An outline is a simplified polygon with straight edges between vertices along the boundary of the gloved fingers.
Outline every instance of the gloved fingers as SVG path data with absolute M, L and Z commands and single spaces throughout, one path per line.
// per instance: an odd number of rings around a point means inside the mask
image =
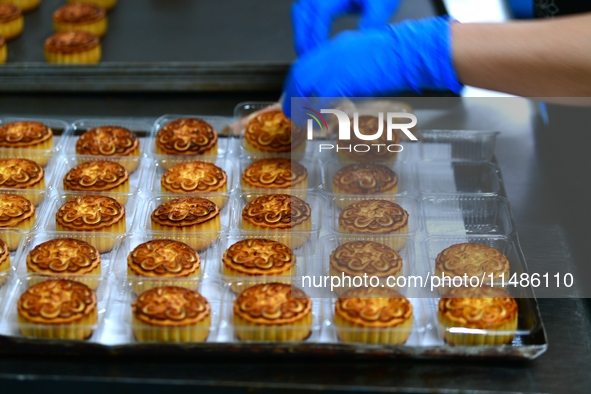
M 380 27 L 388 24 L 391 18 L 397 11 L 400 4 L 400 0 L 364 0 L 362 6 L 362 14 L 359 23 L 359 28 L 362 29 Z
M 291 8 L 291 13 L 292 25 L 294 36 L 294 47 L 298 57 L 314 49 L 329 39 L 333 19 L 342 14 L 348 12 L 349 4 L 349 0 L 301 0 L 294 3 Z

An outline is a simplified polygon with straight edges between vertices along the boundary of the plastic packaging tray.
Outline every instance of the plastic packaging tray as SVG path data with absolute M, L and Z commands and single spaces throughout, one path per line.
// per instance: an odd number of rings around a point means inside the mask
M 241 193 L 245 196 L 251 196 L 255 198 L 261 195 L 280 193 L 291 194 L 304 199 L 306 198 L 307 194 L 318 191 L 321 184 L 323 183 L 320 164 L 316 159 L 303 158 L 297 161 L 307 170 L 308 180 L 308 187 L 304 188 L 297 185 L 291 188 L 286 189 L 266 188 L 254 187 L 246 185 L 241 182 L 243 174 L 246 168 L 257 159 L 241 159 L 239 163 L 240 165 L 238 175 Z
M 152 195 L 172 196 L 173 195 L 178 196 L 179 194 L 172 193 L 162 190 L 161 183 L 161 178 L 167 170 L 157 160 L 149 163 L 145 171 L 143 180 L 144 188 Z M 218 158 L 212 163 L 226 172 L 227 178 L 227 192 L 223 192 L 227 195 L 237 188 L 238 180 L 236 176 L 235 164 L 230 160 L 223 158 Z M 186 193 L 187 197 L 188 195 L 197 196 L 205 195 L 208 193 L 200 193 L 197 192 L 193 193 Z
M 382 164 L 391 170 L 396 174 L 398 179 L 397 188 L 397 192 L 392 194 L 401 195 L 415 194 L 415 191 L 413 181 L 414 181 L 414 177 L 412 173 L 412 166 L 405 164 L 402 162 L 397 162 L 393 164 L 386 163 Z M 342 169 L 349 165 L 353 165 L 353 163 L 345 163 L 338 160 L 333 160 L 326 163 L 322 166 L 323 170 L 323 181 L 322 188 L 328 193 L 334 196 L 351 193 L 335 193 L 333 189 L 333 180 L 336 174 Z M 359 195 L 368 198 L 378 198 L 383 194 L 375 193 L 377 194 Z
M 497 135 L 501 133 L 494 131 L 445 130 L 422 130 L 422 149 L 421 151 L 423 160 L 444 160 L 446 161 L 450 159 L 458 160 L 492 161 L 494 154 L 494 149 Z
M 95 235 L 96 238 L 113 244 L 114 248 L 110 251 L 100 254 L 101 264 L 101 273 L 97 275 L 80 275 L 64 273 L 56 273 L 51 275 L 44 275 L 28 271 L 27 266 L 27 257 L 34 248 L 43 243 L 51 240 L 68 238 L 85 241 L 79 232 L 59 232 L 39 231 L 25 235 L 19 248 L 19 252 L 15 257 L 15 267 L 17 275 L 20 280 L 24 282 L 32 278 L 35 282 L 50 279 L 67 279 L 81 282 L 92 288 L 96 288 L 108 280 L 117 254 L 122 242 L 122 238 L 112 234 L 105 233 Z
M 77 160 L 81 161 L 100 160 L 110 160 L 121 161 L 125 159 L 131 160 L 129 170 L 134 167 L 136 156 L 112 156 L 77 154 L 76 149 L 76 144 L 81 135 L 90 130 L 95 128 L 107 126 L 116 126 L 125 128 L 135 133 L 139 139 L 140 156 L 145 156 L 147 153 L 147 146 L 152 126 L 153 125 L 133 120 L 109 119 L 81 119 L 72 123 L 72 131 L 65 145 L 64 155 L 68 157 L 72 157 L 76 156 Z
M 37 283 L 43 279 L 36 276 L 28 276 L 22 280 L 15 277 L 11 282 L 2 307 L 3 314 L 0 318 L 2 325 L 2 334 L 17 338 L 23 337 L 19 329 L 20 323 L 18 322 L 17 303 L 19 298 L 29 287 L 29 282 L 33 282 Z M 104 327 L 104 319 L 110 300 L 111 291 L 114 285 L 107 282 L 111 279 L 107 277 L 106 281 L 102 281 L 95 293 L 97 297 L 97 310 L 98 318 L 96 324 L 88 325 L 73 324 L 67 326 L 69 330 L 91 330 L 93 334 L 86 340 L 89 342 L 100 343 L 101 333 Z M 27 329 L 31 329 L 45 331 L 54 329 L 54 326 L 46 325 L 29 324 L 21 325 Z M 57 339 L 58 342 L 67 343 L 81 343 L 78 340 L 74 341 L 63 339 Z M 29 337 L 29 340 L 44 342 L 49 339 Z M 55 339 L 50 341 L 57 341 Z
M 411 334 L 405 345 L 380 345 L 364 343 L 345 343 L 339 340 L 332 318 L 336 295 L 325 289 L 303 288 L 303 275 L 328 276 L 327 256 L 342 240 L 374 238 L 356 234 L 338 234 L 336 223 L 340 210 L 334 199 L 365 198 L 369 196 L 331 195 L 331 168 L 338 169 L 344 165 L 329 152 L 296 158 L 308 169 L 310 182 L 306 198 L 312 209 L 312 232 L 291 231 L 274 237 L 279 241 L 299 236 L 307 241 L 295 251 L 297 271 L 284 279 L 308 292 L 314 303 L 314 322 L 311 336 L 304 341 L 281 343 L 238 341 L 233 324 L 232 302 L 236 295 L 230 284 L 244 278 L 224 277 L 221 258 L 228 246 L 240 239 L 262 237 L 273 239 L 273 235 L 263 231 L 243 231 L 241 224 L 241 210 L 246 205 L 245 192 L 239 186 L 241 171 L 253 158 L 244 154 L 239 139 L 220 138 L 220 154 L 209 157 L 197 156 L 193 159 L 229 164 L 224 167 L 233 186 L 228 193 L 207 195 L 206 198 L 222 198 L 227 202 L 221 211 L 222 227 L 218 233 L 194 232 L 189 238 L 206 238 L 209 248 L 199 251 L 203 266 L 201 273 L 193 283 L 210 302 L 213 316 L 207 341 L 201 344 L 146 343 L 141 345 L 134 339 L 130 305 L 135 298 L 134 281 L 127 277 L 126 256 L 132 248 L 150 239 L 183 238 L 168 232 L 152 232 L 149 215 L 158 205 L 177 195 L 162 194 L 157 185 L 164 166 L 179 158 L 154 155 L 153 137 L 162 124 L 181 116 L 169 115 L 160 118 L 151 129 L 149 137 L 141 122 L 131 119 L 125 123 L 140 131 L 145 155 L 139 172 L 133 174 L 137 187 L 126 204 L 126 235 L 109 235 L 119 247 L 104 255 L 106 265 L 99 289 L 110 289 L 108 297 L 101 296 L 101 313 L 99 323 L 90 341 L 78 342 L 74 349 L 65 341 L 26 340 L 20 337 L 14 321 L 16 299 L 27 285 L 29 276 L 23 269 L 23 260 L 34 241 L 68 234 L 55 231 L 55 212 L 70 196 L 57 186 L 47 192 L 55 194 L 40 206 L 37 224 L 30 232 L 4 231 L 24 239 L 13 259 L 13 267 L 0 291 L 0 342 L 3 352 L 42 352 L 58 354 L 68 347 L 69 351 L 80 354 L 129 356 L 204 355 L 232 356 L 257 354 L 284 357 L 316 356 L 359 357 L 411 357 L 415 358 L 470 357 L 535 358 L 545 351 L 547 344 L 536 302 L 530 289 L 521 290 L 519 302 L 519 332 L 511 344 L 504 346 L 451 346 L 445 343 L 436 317 L 438 293 L 432 294 L 418 289 L 402 288 L 414 307 L 414 321 Z M 459 146 L 469 139 L 458 130 L 457 134 L 435 140 L 428 132 L 424 142 L 408 145 L 408 160 L 399 160 L 391 166 L 399 172 L 399 194 L 379 197 L 397 202 L 409 212 L 409 234 L 389 236 L 405 239 L 406 245 L 399 251 L 405 262 L 403 274 L 424 276 L 432 272 L 431 259 L 437 247 L 461 240 L 493 243 L 509 254 L 513 272 L 524 272 L 526 268 L 516 238 L 508 201 L 496 195 L 502 192 L 501 178 L 495 165 L 473 155 L 459 155 Z M 73 163 L 77 158 L 72 151 L 76 138 L 74 134 L 63 148 L 53 156 L 55 164 Z M 235 110 L 238 117 L 263 107 L 266 103 L 243 103 Z M 94 119 L 75 122 L 74 133 L 81 133 L 84 128 L 93 126 Z M 218 133 L 231 124 L 232 118 L 205 117 L 219 122 Z M 98 119 L 95 124 L 125 124 Z M 472 147 L 492 142 L 488 141 L 468 144 Z M 308 141 L 309 149 L 319 142 Z M 431 156 L 425 154 L 428 143 Z M 426 160 L 413 163 L 419 157 Z M 73 236 L 85 236 L 74 231 Z
M 463 161 L 423 161 L 415 164 L 416 185 L 420 192 L 424 194 L 463 194 L 486 195 L 496 195 L 500 192 L 501 186 L 501 181 L 497 167 L 494 163 L 485 162 Z
M 139 210 L 135 230 L 140 233 L 149 232 L 157 239 L 165 239 L 175 235 L 177 240 L 184 242 L 195 248 L 209 247 L 213 243 L 223 234 L 227 233 L 229 229 L 231 218 L 231 211 L 230 204 L 226 204 L 220 210 L 220 217 L 221 227 L 220 231 L 181 231 L 174 233 L 167 231 L 152 231 L 151 214 L 157 207 L 174 198 L 187 197 L 185 196 L 177 196 L 171 195 L 169 196 L 157 196 L 151 197 L 143 201 L 143 210 Z M 204 197 L 214 201 L 221 198 L 226 198 L 227 194 L 212 194 Z
M 217 269 L 220 254 L 222 249 L 225 249 L 225 242 L 226 236 L 222 235 L 216 237 L 209 248 L 197 252 L 200 257 L 200 274 L 189 277 L 160 279 L 160 278 L 131 275 L 128 274 L 127 261 L 129 255 L 135 248 L 144 243 L 153 240 L 164 239 L 161 233 L 149 232 L 129 236 L 124 240 L 116 258 L 114 273 L 119 283 L 122 283 L 133 292 L 137 294 L 150 288 L 160 286 L 176 286 L 185 287 L 190 289 L 197 290 L 205 278 L 209 278 L 213 272 Z M 180 236 L 169 235 L 166 239 L 178 241 L 182 241 Z M 203 238 L 203 243 L 211 238 L 207 235 L 200 235 L 196 234 L 195 238 Z M 217 268 L 211 268 L 213 264 Z
M 508 236 L 514 233 L 515 229 L 508 201 L 502 196 L 485 197 L 468 195 L 425 196 L 422 201 L 422 206 L 424 229 L 428 234 L 451 235 L 461 235 L 465 234 L 500 235 Z
M 64 150 L 65 144 L 71 132 L 71 126 L 66 122 L 61 120 L 48 118 L 20 117 L 4 117 L 0 119 L 0 126 L 9 123 L 19 121 L 30 121 L 42 123 L 52 129 L 53 135 L 53 148 L 49 149 L 21 149 L 19 152 L 19 157 L 28 158 L 44 166 L 51 161 L 51 159 L 58 156 L 58 154 Z M 14 148 L 0 148 L 0 158 L 11 158 L 15 156 Z
M 232 134 L 240 135 L 240 143 L 239 154 L 241 158 L 255 160 L 257 159 L 277 157 L 297 160 L 301 160 L 305 157 L 315 157 L 314 145 L 309 141 L 305 141 L 306 146 L 303 152 L 289 152 L 283 153 L 261 152 L 253 152 L 246 150 L 244 142 L 244 132 L 250 116 L 256 112 L 272 106 L 277 107 L 276 109 L 280 109 L 277 105 L 277 103 L 269 102 L 244 102 L 238 104 L 234 110 L 234 118 L 241 121 L 237 124 L 239 129 L 232 130 Z
M 205 161 L 215 163 L 218 159 L 226 157 L 230 149 L 230 139 L 221 135 L 223 131 L 233 122 L 232 118 L 216 116 L 188 115 L 181 115 L 169 114 L 162 116 L 156 120 L 153 126 L 148 145 L 148 155 L 166 168 L 183 161 L 194 160 Z M 218 153 L 214 155 L 205 154 L 203 155 L 182 155 L 160 154 L 156 152 L 155 138 L 161 128 L 171 122 L 183 118 L 198 118 L 205 121 L 215 128 L 218 134 Z
M 255 235 L 279 241 L 280 243 L 284 238 L 285 234 L 289 234 L 289 241 L 285 241 L 287 246 L 291 247 L 301 245 L 302 241 L 307 238 L 313 247 L 322 227 L 323 223 L 324 210 L 325 206 L 325 201 L 322 195 L 315 193 L 309 193 L 304 201 L 311 207 L 311 231 L 301 231 L 296 229 L 290 230 L 260 231 L 262 230 L 244 230 L 242 223 L 242 212 L 246 205 L 247 198 L 242 194 L 233 199 L 234 203 L 232 209 L 233 214 L 232 223 L 232 230 L 241 234 L 250 235 Z
M 86 195 L 104 195 L 112 197 L 121 203 L 126 205 L 127 199 L 141 192 L 142 184 L 143 169 L 141 156 L 133 159 L 123 158 L 111 158 L 107 161 L 115 162 L 125 167 L 130 160 L 137 163 L 137 170 L 129 174 L 129 192 L 124 193 L 118 192 L 102 191 L 98 192 L 94 191 L 82 191 L 68 190 L 64 189 L 63 180 L 67 173 L 73 168 L 80 164 L 80 156 L 74 156 L 72 157 L 62 157 L 55 171 L 53 188 L 55 188 L 60 195 L 67 195 L 73 198 Z

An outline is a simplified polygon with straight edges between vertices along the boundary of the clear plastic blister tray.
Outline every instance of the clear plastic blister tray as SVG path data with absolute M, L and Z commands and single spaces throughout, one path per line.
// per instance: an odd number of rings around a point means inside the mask
M 135 229 L 139 232 L 149 232 L 159 239 L 173 236 L 178 237 L 177 240 L 187 243 L 192 247 L 198 250 L 209 247 L 212 243 L 216 241 L 220 235 L 228 232 L 231 221 L 231 203 L 226 203 L 220 210 L 220 222 L 221 226 L 220 230 L 203 230 L 189 231 L 185 230 L 167 231 L 153 231 L 152 227 L 151 216 L 154 211 L 161 205 L 172 199 L 186 197 L 181 195 L 169 195 L 165 196 L 159 195 L 148 198 L 143 201 L 143 210 L 138 211 L 136 225 Z M 215 202 L 216 200 L 229 198 L 227 194 L 213 193 L 215 194 L 204 195 L 203 197 Z
M 145 188 L 151 195 L 172 196 L 177 196 L 182 194 L 164 191 L 161 185 L 162 176 L 166 173 L 167 169 L 157 161 L 149 163 L 144 173 L 143 181 Z M 228 194 L 237 188 L 238 181 L 236 173 L 235 163 L 231 160 L 224 158 L 218 158 L 211 164 L 213 164 L 225 171 L 227 178 L 227 191 L 223 194 Z M 187 192 L 181 195 L 194 196 L 200 196 L 214 193 Z
M 193 115 L 188 115 L 168 114 L 162 116 L 156 120 L 152 128 L 148 146 L 148 156 L 153 158 L 166 168 L 168 168 L 180 162 L 191 160 L 197 160 L 215 163 L 218 159 L 223 158 L 230 152 L 231 139 L 221 135 L 234 120 L 229 117 Z M 213 126 L 218 134 L 218 150 L 217 154 L 189 155 L 158 154 L 155 146 L 156 137 L 160 129 L 169 123 L 182 118 L 196 118 L 201 119 Z
M 307 187 L 296 185 L 290 188 L 269 188 L 253 187 L 245 184 L 242 180 L 242 175 L 249 165 L 260 159 L 244 158 L 240 160 L 239 171 L 237 175 L 240 183 L 240 190 L 243 195 L 255 198 L 262 195 L 271 194 L 281 194 L 281 193 L 294 195 L 300 198 L 305 199 L 308 193 L 317 192 L 323 182 L 322 180 L 321 166 L 319 161 L 315 159 L 305 158 L 298 160 L 298 163 L 306 169 L 307 175 Z
M 142 188 L 142 178 L 144 170 L 142 164 L 141 156 L 130 159 L 110 158 L 109 161 L 116 162 L 124 167 L 129 160 L 137 161 L 137 170 L 129 174 L 129 192 L 91 191 L 65 190 L 63 182 L 64 178 L 69 171 L 80 164 L 80 156 L 74 156 L 72 157 L 65 157 L 61 158 L 59 164 L 55 170 L 54 179 L 54 187 L 60 195 L 67 195 L 73 198 L 86 195 L 106 195 L 114 198 L 124 205 L 130 197 L 139 193 Z
M 510 236 L 515 230 L 508 201 L 504 197 L 496 196 L 450 195 L 434 195 L 423 198 L 422 202 L 424 226 L 426 233 L 433 235 L 462 235 L 466 234 L 499 235 Z
M 315 254 L 310 257 L 310 263 L 311 269 L 309 275 L 313 275 L 319 278 L 330 277 L 334 275 L 330 268 L 330 259 L 332 254 L 336 249 L 345 244 L 356 241 L 382 243 L 380 237 L 357 235 L 331 235 L 325 236 L 319 239 Z M 402 260 L 402 270 L 394 276 L 408 276 L 422 274 L 423 270 L 416 258 L 413 242 L 405 242 L 404 247 L 397 252 Z M 378 266 L 372 271 L 369 267 L 365 273 L 368 278 L 372 276 L 379 278 L 379 283 L 372 283 L 378 287 L 390 288 L 402 291 L 410 297 L 417 296 L 411 292 L 416 290 L 410 287 L 406 288 L 400 288 L 395 281 L 390 280 L 382 274 L 381 276 L 380 271 L 384 270 L 384 266 L 377 262 Z M 342 278 L 349 275 L 341 272 L 339 280 L 329 282 L 331 287 L 334 285 L 334 288 L 327 288 L 328 294 L 336 293 L 341 294 L 352 288 L 365 286 L 365 283 L 352 283 L 350 287 Z M 314 286 L 313 282 L 304 282 L 303 283 L 303 289 L 310 292 Z M 393 236 L 391 237 L 406 237 L 402 235 Z M 312 286 L 304 286 L 308 283 Z M 367 282 L 370 287 L 371 283 Z
M 242 159 L 249 159 L 253 160 L 265 158 L 272 158 L 277 157 L 291 159 L 300 161 L 306 157 L 315 157 L 314 144 L 308 143 L 311 141 L 304 141 L 305 147 L 303 150 L 298 149 L 291 152 L 283 152 L 279 153 L 269 152 L 256 152 L 247 150 L 244 141 L 244 136 L 245 128 L 254 113 L 261 110 L 271 107 L 271 109 L 281 109 L 278 105 L 278 103 L 268 102 L 244 102 L 238 104 L 234 110 L 234 114 L 239 130 L 232 130 L 233 134 L 240 135 L 240 150 L 239 154 Z
M 420 192 L 424 194 L 464 194 L 487 195 L 496 195 L 500 192 L 501 186 L 501 181 L 497 167 L 494 163 L 484 162 L 462 161 L 423 161 L 415 164 L 416 185 Z
M 169 338 L 169 342 L 179 342 L 174 333 L 164 327 L 137 324 L 133 323 L 132 305 L 138 296 L 127 283 L 118 282 L 117 291 L 111 299 L 109 307 L 109 312 L 106 317 L 105 324 L 108 329 L 108 333 L 104 336 L 103 341 L 114 345 L 119 344 L 135 344 L 140 343 L 135 336 L 136 331 L 143 336 L 161 337 L 165 336 Z M 217 281 L 200 282 L 196 290 L 209 302 L 211 310 L 210 317 L 211 321 L 208 328 L 200 327 L 190 330 L 193 335 L 201 336 L 207 335 L 206 342 L 212 343 L 217 341 L 217 335 L 222 307 L 222 289 Z M 142 344 L 146 344 L 163 345 L 162 341 L 147 340 L 141 342 Z M 186 341 L 186 345 L 191 341 Z
M 235 293 L 239 293 L 245 289 L 256 284 L 276 282 L 289 284 L 300 283 L 303 276 L 311 274 L 315 269 L 315 265 L 314 256 L 310 249 L 310 245 L 305 242 L 303 246 L 292 251 L 295 261 L 295 265 L 292 265 L 292 269 L 284 273 L 277 275 L 242 275 L 236 272 L 231 274 L 227 272 L 223 260 L 225 254 L 228 248 L 241 241 L 247 240 L 262 239 L 264 240 L 269 238 L 263 233 L 253 233 L 244 234 L 229 234 L 225 243 L 226 247 L 222 250 L 218 259 L 217 267 L 223 283 L 230 286 L 231 291 Z M 272 239 L 287 246 L 294 234 L 288 235 L 278 235 Z M 316 294 L 307 292 L 308 295 L 313 296 Z M 257 255 L 255 250 L 253 257 Z
M 196 251 L 199 256 L 200 265 L 198 274 L 189 276 L 179 277 L 168 276 L 165 278 L 158 277 L 157 275 L 149 276 L 130 275 L 128 268 L 128 258 L 131 252 L 140 245 L 153 240 L 169 240 L 183 242 L 182 236 L 176 236 L 172 234 L 164 235 L 160 233 L 149 231 L 149 232 L 128 236 L 123 242 L 117 256 L 114 271 L 115 276 L 119 282 L 124 284 L 131 289 L 133 293 L 138 294 L 150 288 L 161 286 L 174 286 L 185 287 L 193 290 L 197 290 L 202 282 L 206 279 L 216 276 L 219 263 L 220 255 L 225 249 L 227 235 L 221 234 L 216 237 L 206 234 L 195 234 L 194 238 L 202 238 L 198 243 L 203 243 L 213 241 L 207 249 Z
M 256 235 L 278 241 L 284 240 L 289 248 L 296 249 L 309 242 L 311 247 L 313 248 L 322 228 L 325 204 L 325 200 L 323 196 L 317 193 L 308 193 L 305 202 L 310 206 L 311 212 L 311 230 L 307 231 L 303 230 L 298 230 L 296 225 L 294 229 L 276 230 L 265 230 L 262 228 L 259 230 L 247 230 L 243 229 L 243 223 L 242 212 L 248 203 L 246 201 L 251 199 L 241 193 L 233 199 L 233 203 L 232 210 L 233 214 L 231 230 L 246 235 Z M 284 236 L 289 233 L 287 240 Z
M 500 133 L 493 131 L 448 130 L 422 130 L 421 156 L 425 160 L 459 160 L 492 161 L 494 154 L 494 150 L 496 138 Z
M 71 132 L 71 127 L 67 122 L 57 119 L 25 117 L 4 117 L 0 119 L 0 126 L 10 123 L 20 121 L 40 122 L 52 129 L 53 135 L 53 147 L 49 149 L 19 148 L 0 148 L 0 158 L 9 158 L 20 157 L 27 158 L 36 162 L 45 167 L 51 160 L 59 155 L 65 148 L 65 144 Z
M 24 338 L 21 328 L 35 334 L 27 335 L 29 339 L 45 340 L 50 339 L 61 341 L 72 340 L 73 335 L 77 336 L 76 341 L 81 341 L 80 332 L 90 333 L 83 339 L 95 343 L 101 343 L 101 337 L 104 327 L 104 319 L 109 307 L 112 290 L 114 286 L 109 277 L 104 279 L 94 293 L 96 294 L 97 303 L 96 307 L 97 319 L 96 323 L 87 325 L 83 324 L 71 324 L 57 325 L 39 324 L 19 322 L 17 307 L 18 301 L 22 294 L 30 287 L 28 283 L 38 283 L 43 282 L 43 279 L 34 275 L 20 279 L 16 277 L 11 282 L 4 301 L 3 310 L 3 314 L 0 318 L 0 331 L 7 336 Z
M 425 337 L 431 329 L 431 322 L 430 315 L 427 303 L 423 298 L 407 298 L 411 305 L 413 310 L 412 321 L 412 327 L 395 327 L 386 329 L 376 328 L 348 327 L 339 327 L 334 321 L 335 307 L 338 297 L 334 293 L 326 304 L 326 310 L 325 315 L 327 318 L 325 322 L 324 335 L 325 340 L 330 343 L 348 343 L 360 347 L 378 347 L 383 348 L 391 346 L 406 346 L 415 347 L 426 346 Z M 406 341 L 400 338 L 407 337 Z M 343 338 L 349 338 L 346 342 Z M 392 344 L 390 341 L 397 342 Z
M 259 342 L 268 343 L 268 341 L 261 339 L 268 335 L 287 338 L 278 342 L 289 343 L 289 342 L 298 343 L 313 343 L 321 341 L 321 333 L 324 323 L 324 299 L 314 298 L 310 298 L 312 305 L 312 322 L 309 328 L 298 325 L 289 325 L 269 326 L 259 325 L 252 327 L 236 327 L 234 324 L 234 302 L 238 296 L 235 292 L 231 290 L 230 285 L 225 285 L 222 300 L 222 313 L 219 328 L 218 341 L 226 343 L 241 342 Z M 309 335 L 302 339 L 290 339 L 296 336 L 300 336 L 302 331 L 309 331 Z M 298 287 L 296 282 L 293 286 Z
M 414 177 L 412 173 L 412 166 L 408 165 L 403 162 L 397 162 L 393 163 L 370 163 L 375 164 L 382 165 L 393 171 L 397 177 L 397 189 L 395 193 L 390 193 L 393 194 L 402 196 L 409 195 L 413 196 L 416 192 L 414 186 Z M 337 160 L 333 160 L 323 164 L 323 183 L 322 188 L 330 195 L 334 197 L 339 197 L 343 195 L 354 195 L 354 193 L 335 193 L 333 186 L 333 181 L 335 176 L 338 172 L 346 167 L 355 165 L 357 163 L 348 163 Z M 359 198 L 363 197 L 368 198 L 380 198 L 383 196 L 387 196 L 390 194 L 380 193 L 371 193 L 373 194 L 358 195 Z
M 116 119 L 81 119 L 72 123 L 72 131 L 65 145 L 64 154 L 67 157 L 75 157 L 78 162 L 86 161 L 105 160 L 111 160 L 118 161 L 127 168 L 129 172 L 134 172 L 140 162 L 140 157 L 147 155 L 147 148 L 152 127 L 150 124 L 134 120 Z M 138 156 L 99 155 L 83 154 L 78 154 L 76 150 L 76 145 L 81 135 L 92 129 L 107 126 L 115 126 L 125 128 L 136 134 L 138 138 L 140 151 Z
M 421 229 L 421 212 L 418 201 L 415 198 L 406 196 L 398 196 L 394 195 L 390 197 L 381 196 L 373 198 L 355 195 L 330 196 L 328 200 L 330 220 L 330 230 L 335 233 L 344 234 L 349 234 L 342 232 L 339 228 L 339 218 L 342 212 L 341 206 L 347 206 L 359 202 L 373 200 L 383 200 L 392 202 L 397 204 L 405 210 L 408 214 L 408 231 L 403 234 L 408 237 L 412 237 L 418 233 Z M 397 238 L 400 234 L 363 234 L 359 233 L 356 235 L 372 235 L 383 240 L 395 235 Z
M 60 195 L 53 198 L 48 206 L 47 212 L 43 219 L 42 224 L 38 227 L 45 231 L 50 232 L 58 232 L 56 228 L 56 214 L 60 207 L 73 199 L 70 195 Z M 112 232 L 98 231 L 67 231 L 79 234 L 81 238 L 95 247 L 101 252 L 111 250 L 116 246 L 111 240 L 107 238 L 96 238 L 95 235 L 112 234 Z M 126 234 L 113 234 L 117 237 L 131 234 L 137 216 L 136 211 L 139 200 L 134 194 L 127 199 L 125 206 L 125 213 Z
M 435 275 L 435 261 L 439 253 L 452 245 L 464 243 L 474 243 L 487 245 L 496 249 L 506 256 L 509 262 L 510 269 L 510 273 L 504 277 L 505 287 L 513 274 L 519 277 L 521 273 L 527 272 L 527 268 L 518 250 L 518 247 L 514 241 L 508 237 L 495 235 L 480 235 L 472 234 L 463 236 L 453 236 L 435 235 L 425 238 L 422 242 L 423 255 L 431 275 Z M 483 281 L 489 278 L 490 273 L 485 273 Z M 496 279 L 493 285 L 497 285 Z M 434 292 L 432 295 L 437 296 Z
M 480 242 L 496 247 L 509 258 L 512 274 L 526 272 L 507 200 L 497 195 L 502 193 L 501 176 L 492 160 L 496 132 L 422 131 L 423 139 L 418 143 L 403 142 L 404 149 L 395 162 L 383 163 L 398 173 L 398 192 L 392 195 L 332 195 L 332 179 L 338 170 L 348 164 L 336 158 L 334 152 L 318 152 L 318 144 L 333 140 L 307 141 L 306 152 L 283 156 L 298 161 L 308 169 L 308 186 L 305 198 L 312 209 L 312 230 L 279 232 L 242 230 L 242 211 L 249 196 L 255 197 L 266 192 L 240 187 L 241 173 L 248 164 L 262 156 L 245 151 L 242 140 L 226 137 L 242 135 L 246 116 L 275 103 L 240 103 L 235 109 L 236 122 L 230 117 L 195 116 L 211 123 L 219 132 L 218 153 L 214 155 L 156 155 L 154 137 L 163 125 L 186 115 L 164 115 L 151 125 L 135 120 L 84 119 L 71 125 L 46 122 L 56 133 L 54 149 L 45 153 L 52 161 L 45 167 L 48 190 L 41 192 L 35 227 L 27 231 L 0 229 L 0 239 L 7 235 L 22 247 L 11 254 L 12 265 L 0 290 L 0 341 L 16 337 L 23 342 L 16 319 L 16 302 L 31 280 L 39 280 L 26 272 L 26 254 L 38 244 L 53 237 L 72 237 L 86 240 L 109 239 L 109 252 L 102 253 L 103 265 L 98 287 L 99 318 L 90 341 L 104 346 L 106 353 L 136 355 L 212 352 L 216 349 L 227 352 L 308 355 L 326 353 L 372 357 L 435 357 L 460 356 L 536 358 L 547 346 L 536 302 L 530 289 L 507 288 L 519 303 L 519 323 L 517 333 L 509 346 L 451 346 L 442 339 L 447 329 L 437 322 L 438 291 L 409 287 L 394 287 L 408 298 L 413 307 L 413 324 L 407 341 L 401 345 L 373 343 L 378 330 L 351 328 L 340 331 L 369 339 L 345 343 L 338 335 L 334 321 L 334 309 L 338 295 L 323 287 L 308 286 L 303 277 L 331 277 L 328 265 L 330 253 L 339 245 L 350 240 L 401 240 L 398 253 L 403 257 L 403 276 L 425 277 L 434 273 L 434 259 L 443 248 L 459 242 Z M 84 131 L 102 125 L 122 126 L 139 133 L 141 153 L 138 170 L 131 174 L 132 191 L 126 196 L 126 234 L 56 232 L 55 215 L 58 208 L 79 192 L 64 191 L 60 180 L 66 170 L 87 158 L 75 154 L 75 142 Z M 220 213 L 222 225 L 220 231 L 173 232 L 152 230 L 150 216 L 155 208 L 166 201 L 187 195 L 161 193 L 159 182 L 166 168 L 185 160 L 198 160 L 214 163 L 227 171 L 229 192 L 199 195 L 225 204 Z M 233 303 L 238 293 L 248 286 L 270 280 L 291 284 L 304 290 L 313 301 L 313 322 L 310 336 L 303 340 L 283 343 L 266 341 L 239 341 L 233 321 Z M 133 329 L 157 331 L 154 327 L 134 326 L 131 305 L 141 291 L 162 284 L 189 287 L 197 290 L 210 302 L 212 318 L 206 343 L 200 346 L 161 342 L 139 347 Z M 165 280 L 128 277 L 127 256 L 136 246 L 151 239 L 200 240 L 201 273 L 192 279 Z M 224 274 L 222 256 L 229 246 L 240 240 L 253 238 L 272 239 L 292 246 L 295 242 L 296 269 L 290 275 L 258 278 Z M 361 199 L 384 199 L 398 203 L 409 213 L 408 234 L 383 237 L 338 232 L 338 217 L 342 207 Z M 257 327 L 245 330 L 246 334 L 259 335 Z M 64 348 L 52 341 L 57 353 Z M 130 160 L 110 156 L 109 160 Z
M 33 280 L 29 285 L 48 279 L 66 279 L 81 282 L 93 289 L 100 287 L 101 283 L 106 282 L 109 276 L 122 241 L 121 237 L 113 234 L 104 233 L 94 235 L 98 242 L 108 243 L 114 245 L 113 249 L 100 254 L 100 264 L 101 268 L 100 273 L 94 274 L 83 274 L 69 273 L 67 264 L 61 271 L 55 271 L 50 274 L 43 274 L 39 272 L 31 272 L 27 266 L 27 259 L 30 252 L 40 245 L 51 240 L 64 239 L 73 239 L 87 242 L 79 232 L 61 232 L 39 231 L 25 235 L 15 258 L 15 268 L 18 276 L 21 281 Z M 84 258 L 74 259 L 71 264 L 76 264 L 84 262 Z M 60 252 L 56 251 L 53 258 L 61 260 Z

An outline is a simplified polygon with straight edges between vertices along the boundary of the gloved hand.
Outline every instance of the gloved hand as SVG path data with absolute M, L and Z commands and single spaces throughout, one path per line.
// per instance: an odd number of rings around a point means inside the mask
M 331 41 L 302 56 L 292 67 L 285 83 L 282 105 L 285 113 L 291 115 L 291 97 L 368 97 L 405 92 L 421 93 L 422 89 L 441 90 L 450 90 L 458 94 L 462 87 L 453 66 L 450 22 L 447 17 L 438 17 L 414 21 L 408 21 L 378 29 L 343 33 Z
M 300 56 L 329 40 L 333 19 L 346 14 L 361 13 L 361 18 L 359 24 L 360 29 L 380 27 L 386 25 L 399 6 L 400 0 L 299 0 L 293 4 L 291 12 L 294 35 L 294 44 L 296 53 Z

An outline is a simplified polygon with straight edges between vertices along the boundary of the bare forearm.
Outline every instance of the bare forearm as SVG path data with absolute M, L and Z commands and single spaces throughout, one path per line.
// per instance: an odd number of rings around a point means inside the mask
M 591 96 L 591 13 L 579 16 L 559 18 L 547 20 L 498 24 L 452 24 L 453 60 L 460 81 L 464 84 L 529 97 L 578 97 Z

